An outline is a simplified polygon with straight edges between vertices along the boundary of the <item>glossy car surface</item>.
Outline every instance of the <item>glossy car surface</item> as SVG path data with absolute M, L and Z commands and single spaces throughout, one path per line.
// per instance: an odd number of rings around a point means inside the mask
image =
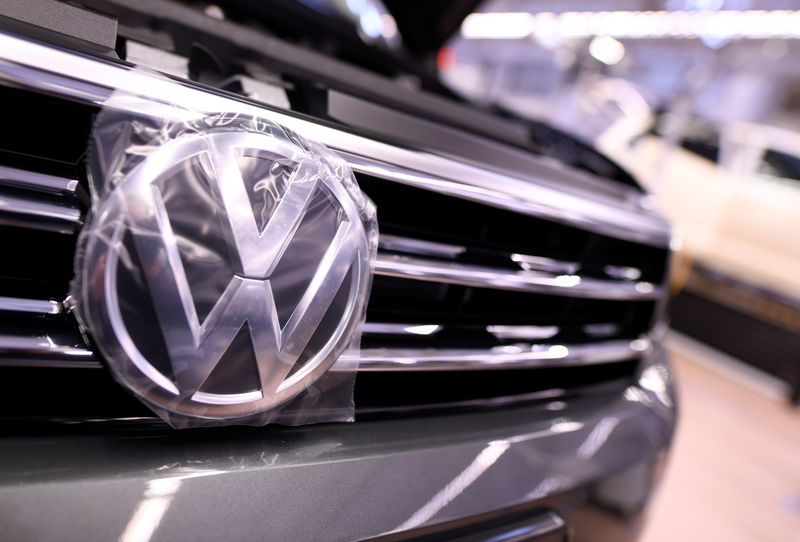
M 6 252 L 18 256 L 0 263 L 0 413 L 7 435 L 0 443 L 0 524 L 9 539 L 262 540 L 623 540 L 637 537 L 645 508 L 657 486 L 674 431 L 676 409 L 671 373 L 662 347 L 670 232 L 665 220 L 647 207 L 648 198 L 628 175 L 602 176 L 577 162 L 573 168 L 539 155 L 548 130 L 492 115 L 432 91 L 418 90 L 340 60 L 356 53 L 346 47 L 324 55 L 272 35 L 231 7 L 229 21 L 177 3 L 153 0 L 134 6 L 115 0 L 87 0 L 65 10 L 79 21 L 93 19 L 102 32 L 13 13 L 0 31 L 0 91 L 11 107 L 0 151 L 0 226 Z M 205 114 L 227 111 L 269 119 L 333 150 L 348 163 L 362 189 L 377 205 L 380 236 L 354 391 L 355 423 L 172 430 L 112 380 L 93 329 L 77 327 L 70 283 L 80 254 L 78 235 L 91 216 L 85 169 L 86 145 L 103 108 L 137 109 L 120 96 L 187 107 Z

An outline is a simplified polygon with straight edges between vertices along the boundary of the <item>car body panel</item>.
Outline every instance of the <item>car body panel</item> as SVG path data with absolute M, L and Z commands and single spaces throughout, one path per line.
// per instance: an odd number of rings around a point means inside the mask
M 645 369 L 637 384 L 615 392 L 489 412 L 286 428 L 216 430 L 199 437 L 197 431 L 167 431 L 6 437 L 0 444 L 0 522 L 8 539 L 111 539 L 142 530 L 154 532 L 151 540 L 191 539 L 352 540 L 472 516 L 584 488 L 636 465 L 656 466 L 671 440 L 674 424 L 674 394 L 662 352 L 661 360 Z M 641 509 L 624 505 L 627 498 L 644 499 L 650 487 L 637 491 L 616 489 L 618 508 Z

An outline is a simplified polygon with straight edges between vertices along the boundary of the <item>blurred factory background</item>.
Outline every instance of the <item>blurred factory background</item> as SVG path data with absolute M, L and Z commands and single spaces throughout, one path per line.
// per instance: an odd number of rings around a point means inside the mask
M 792 401 L 800 402 L 800 61 L 800 3 L 783 0 L 613 0 L 604 2 L 539 0 L 489 0 L 465 19 L 458 33 L 439 51 L 437 62 L 444 83 L 466 99 L 555 128 L 586 144 L 594 145 L 633 175 L 654 194 L 653 204 L 663 210 L 675 226 L 672 320 L 676 329 L 782 380 Z M 572 143 L 549 139 L 553 154 L 569 162 Z
M 591 140 L 598 137 L 622 116 L 639 116 L 644 108 L 655 110 L 687 107 L 704 119 L 721 124 L 744 121 L 793 127 L 800 118 L 800 62 L 795 61 L 800 48 L 800 4 L 785 0 L 613 0 L 604 2 L 543 0 L 491 0 L 479 5 L 480 11 L 466 18 L 460 33 L 440 55 L 443 78 L 456 90 L 473 100 L 505 106 L 526 117 L 548 121 Z

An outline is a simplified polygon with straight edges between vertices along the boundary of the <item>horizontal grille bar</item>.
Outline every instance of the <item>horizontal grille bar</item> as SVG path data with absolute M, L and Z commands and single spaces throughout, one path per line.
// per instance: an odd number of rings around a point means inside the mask
M 61 177 L 20 169 L 8 167 L 0 165 L 0 183 L 15 185 L 49 191 L 58 192 L 74 193 L 77 189 L 79 185 L 79 180 Z
M 108 106 L 107 100 L 115 90 L 141 96 L 158 103 L 171 102 L 203 114 L 234 109 L 240 113 L 268 118 L 341 152 L 354 169 L 397 182 L 413 184 L 521 213 L 536 215 L 607 235 L 660 247 L 668 246 L 670 234 L 666 222 L 653 212 L 648 211 L 641 194 L 632 189 L 623 197 L 614 197 L 587 189 L 582 191 L 574 186 L 568 191 L 526 180 L 522 180 L 433 154 L 397 147 L 293 116 L 269 110 L 238 97 L 225 96 L 108 61 L 59 50 L 5 34 L 0 34 L 0 50 L 6 61 L 0 65 L 0 78 L 12 83 L 56 94 L 86 103 Z M 186 113 L 173 106 L 166 106 L 157 113 L 176 120 L 186 120 Z M 115 105 L 136 110 L 135 100 Z M 58 65 L 58 73 L 50 70 Z
M 363 324 L 362 331 L 362 335 L 433 335 L 442 329 L 442 326 L 437 324 L 412 324 L 390 323 L 381 323 L 367 322 Z
M 576 345 L 546 344 L 512 345 L 483 349 L 453 349 L 367 348 L 359 351 L 359 371 L 483 370 L 590 365 L 626 361 L 637 358 L 651 346 L 648 339 L 618 340 Z M 0 366 L 70 368 L 97 368 L 101 366 L 90 349 L 77 346 L 59 344 L 49 337 L 31 337 L 0 335 Z
M 36 367 L 83 368 L 99 367 L 100 365 L 94 358 L 94 354 L 86 348 L 56 343 L 50 337 L 31 337 L 8 335 L 0 335 L 0 366 Z
M 51 315 L 58 314 L 61 310 L 60 304 L 56 301 L 52 300 L 42 300 L 5 297 L 0 297 L 0 311 L 20 312 L 42 314 L 49 314 Z
M 463 285 L 477 287 L 598 299 L 625 300 L 652 300 L 661 297 L 661 288 L 648 282 L 617 281 L 587 278 L 574 275 L 559 275 L 533 271 L 512 271 L 479 266 L 400 256 L 379 254 L 375 266 L 375 274 L 401 278 Z
M 411 238 L 381 233 L 379 237 L 379 248 L 391 251 L 405 252 L 420 255 L 450 258 L 454 258 L 466 252 L 468 247 L 463 246 L 434 242 Z
M 64 223 L 65 229 L 72 231 L 81 223 L 81 211 L 77 208 L 45 202 L 34 199 L 25 198 L 0 194 L 0 214 L 20 215 L 37 219 L 52 220 Z M 51 229 L 46 224 L 42 223 L 43 229 Z M 33 222 L 30 227 L 36 227 Z
M 492 349 L 455 349 L 451 350 L 429 349 L 364 349 L 359 353 L 359 371 L 450 371 L 543 368 L 589 365 L 628 361 L 639 357 L 651 346 L 648 339 L 638 339 L 633 341 L 611 341 L 580 345 L 517 345 L 505 346 Z

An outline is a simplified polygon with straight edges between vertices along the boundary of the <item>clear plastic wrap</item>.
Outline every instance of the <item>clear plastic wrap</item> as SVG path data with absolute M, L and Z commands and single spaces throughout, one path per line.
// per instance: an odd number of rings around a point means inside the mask
M 114 95 L 96 120 L 88 169 L 92 204 L 90 219 L 81 234 L 72 291 L 77 319 L 101 352 L 114 377 L 173 427 L 277 423 L 293 425 L 354 419 L 353 392 L 358 349 L 377 247 L 377 220 L 374 206 L 359 188 L 347 164 L 331 151 L 267 120 L 234 114 L 202 114 L 128 95 Z M 131 116 L 132 103 L 141 114 Z M 123 99 L 125 108 L 114 107 Z

